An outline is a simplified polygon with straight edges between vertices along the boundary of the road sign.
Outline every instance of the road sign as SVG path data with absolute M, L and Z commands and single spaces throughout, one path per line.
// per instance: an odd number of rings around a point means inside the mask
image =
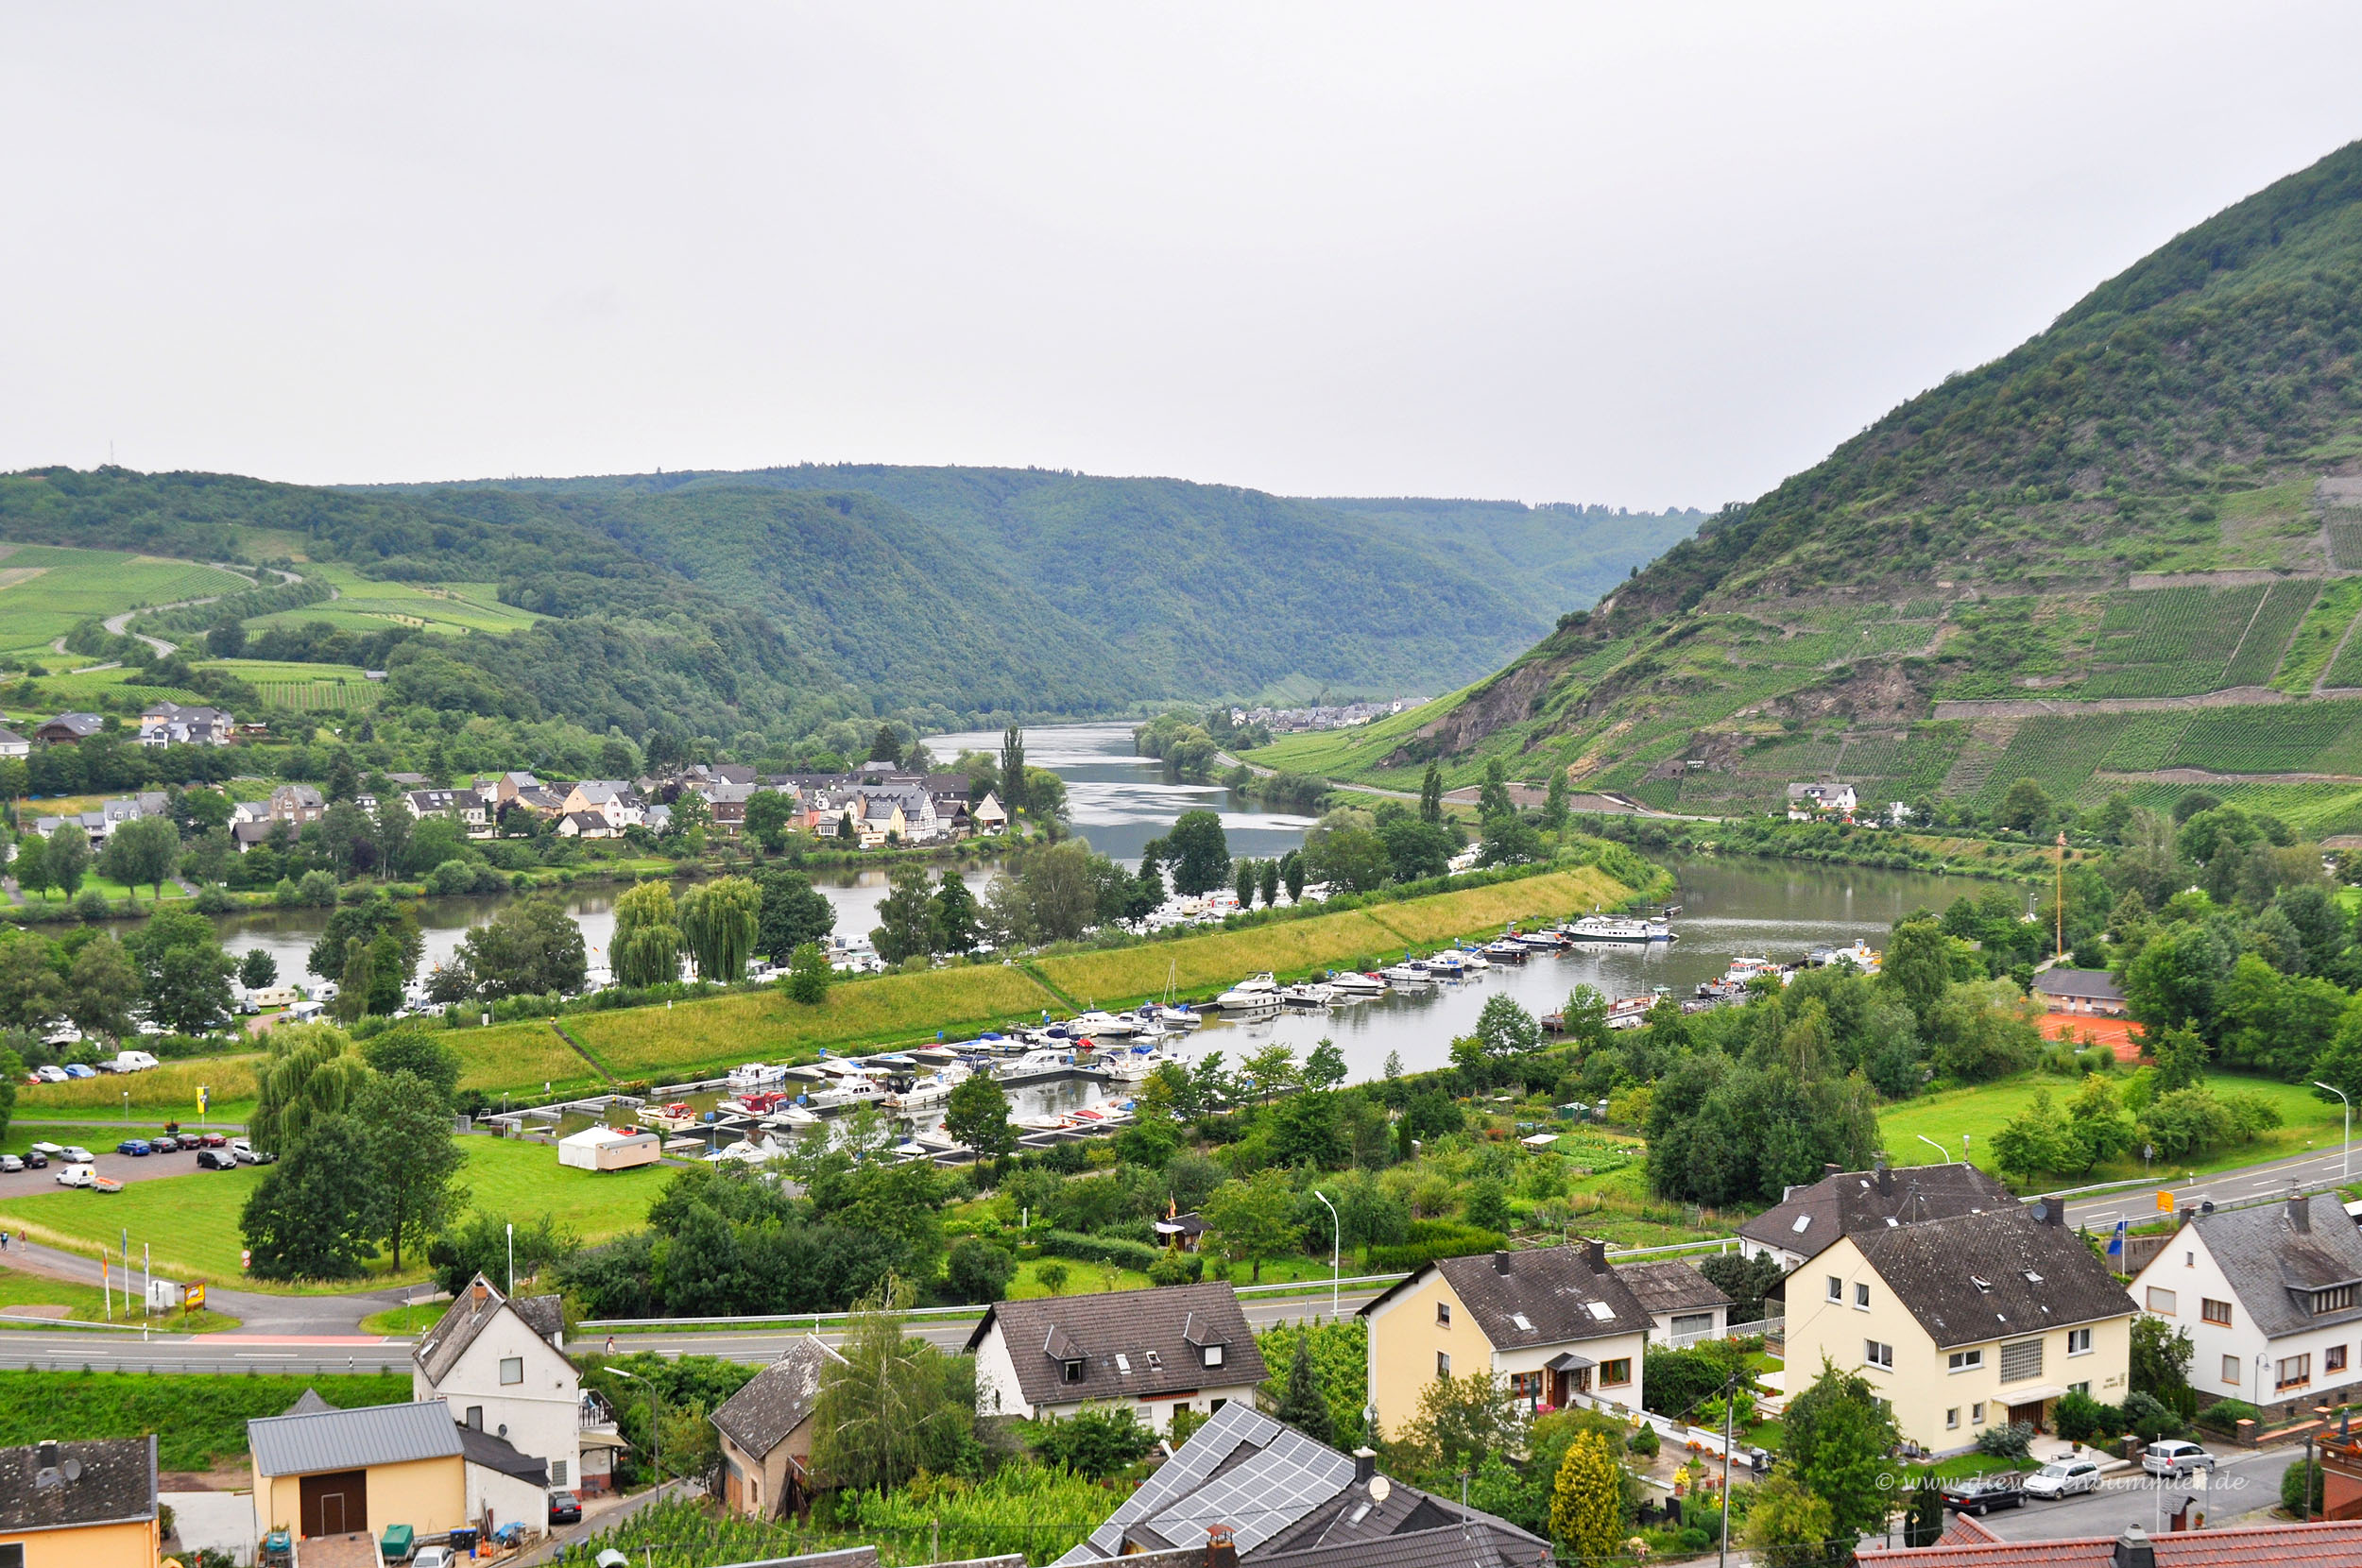
M 2156 1205 L 2159 1211 L 2170 1213 L 2175 1209 L 2175 1203 L 2172 1192 L 2165 1190 L 2159 1190 L 2156 1195 Z
M 183 1299 L 184 1315 L 204 1309 L 206 1300 L 206 1286 L 204 1282 L 191 1282 L 186 1287 Z
M 251 1250 L 242 1248 L 241 1253 L 241 1272 L 250 1272 L 251 1261 Z

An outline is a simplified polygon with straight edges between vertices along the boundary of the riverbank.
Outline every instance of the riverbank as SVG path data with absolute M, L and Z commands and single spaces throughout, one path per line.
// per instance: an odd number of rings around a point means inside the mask
M 1825 822 L 1792 823 L 1770 818 L 1699 820 L 1620 814 L 1577 813 L 1584 831 L 1651 853 L 1726 855 L 2000 880 L 2049 880 L 2054 874 L 2055 853 L 2051 844 L 2020 837 L 1999 839 L 1891 829 Z M 2101 858 L 2097 843 L 2071 841 L 2065 856 L 2068 867 Z

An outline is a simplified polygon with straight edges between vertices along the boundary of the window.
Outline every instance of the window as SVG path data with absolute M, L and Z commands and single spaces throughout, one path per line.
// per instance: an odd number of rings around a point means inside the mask
M 1694 1335 L 1711 1335 L 1715 1328 L 1715 1314 L 1710 1312 L 1673 1315 L 1670 1320 L 1670 1333 L 1676 1339 Z
M 2086 1327 L 2069 1330 L 2067 1338 L 2067 1354 L 2072 1356 L 2091 1354 L 2093 1346 L 2093 1331 Z
M 1440 1378 L 1447 1378 L 1452 1374 L 1449 1353 L 1438 1352 L 1436 1355 L 1436 1375 Z
M 1874 1340 L 1865 1340 L 1865 1364 L 1891 1371 L 1893 1365 L 1893 1350 L 1891 1344 Z
M 1615 1317 L 1615 1308 L 1603 1301 L 1595 1300 L 1584 1304 L 1591 1316 L 1596 1320 L 1602 1322 L 1612 1321 Z
M 2312 1310 L 2316 1315 L 2350 1309 L 2354 1304 L 2355 1287 L 2349 1284 L 2314 1292 Z
M 1839 1276 L 1827 1276 L 1825 1289 L 1826 1299 L 1833 1303 L 1841 1302 L 1843 1298 L 1843 1283 Z
M 1856 1284 L 1854 1304 L 1857 1310 L 1869 1310 L 1871 1300 L 1870 1286 L 1865 1282 Z
M 2177 1296 L 2173 1290 L 2151 1287 L 2147 1290 L 2147 1310 L 2161 1315 L 2174 1315 L 2177 1310 Z
M 2043 1374 L 2044 1344 L 2042 1338 L 2037 1338 L 2002 1344 L 1999 1355 L 1999 1380 L 2004 1384 L 2031 1380 Z
M 1544 1396 L 1545 1374 L 1539 1372 L 1512 1374 L 1509 1381 L 1510 1392 L 1515 1399 L 1537 1402 Z
M 2307 1386 L 2311 1380 L 2311 1354 L 2304 1354 L 2281 1359 L 2277 1364 L 2275 1388 L 2282 1390 Z
M 522 1356 L 502 1358 L 499 1364 L 499 1380 L 502 1385 L 522 1384 L 523 1380 L 522 1360 Z
M 1984 1353 L 1981 1349 L 1952 1352 L 1948 1357 L 1948 1371 L 1953 1372 L 1982 1369 L 1984 1363 Z
M 1452 1321 L 1451 1305 L 1448 1302 L 1439 1300 L 1436 1304 L 1436 1326 L 1449 1327 Z
M 1600 1383 L 1604 1386 L 1617 1386 L 1628 1384 L 1632 1381 L 1632 1360 L 1628 1358 L 1617 1358 L 1601 1362 L 1600 1369 Z
M 1115 1363 L 1120 1374 L 1123 1376 L 1130 1376 L 1132 1370 L 1128 1355 L 1124 1353 L 1118 1353 L 1115 1357 Z
M 2347 1347 L 2341 1345 L 2327 1348 L 2323 1355 L 2323 1372 L 2343 1372 L 2347 1366 Z
M 1203 1346 L 1203 1364 L 1208 1368 L 1218 1368 L 1224 1365 L 1224 1347 L 1219 1343 Z
M 562 1489 L 568 1486 L 569 1460 L 554 1459 L 550 1461 L 552 1483 L 555 1487 Z
M 1209 1414 L 1218 1413 L 1224 1407 L 1229 1401 L 1226 1397 L 1212 1398 L 1209 1405 Z
M 1065 1359 L 1062 1363 L 1064 1382 L 1071 1384 L 1084 1381 L 1085 1364 L 1084 1359 Z
M 2228 1302 L 2208 1298 L 2201 1298 L 2201 1317 L 2203 1321 L 2228 1327 L 2231 1322 L 2231 1305 Z
M 1145 1358 L 1147 1366 L 1152 1370 L 1162 1370 L 1161 1353 L 1153 1349 L 1145 1352 Z
M 2185 1268 L 2194 1268 L 2194 1251 L 2185 1251 Z
M 1512 1317 L 1512 1322 L 1521 1332 L 1530 1333 L 1533 1332 L 1533 1326 L 1531 1321 L 1521 1312 L 1513 1312 Z
M 0 1544 L 0 1568 L 25 1568 L 25 1549 L 23 1543 L 13 1543 Z
M 2068 1391 L 2089 1398 L 2091 1384 L 2087 1381 L 2071 1384 Z
M 484 1428 L 484 1414 L 483 1407 L 479 1406 L 471 1406 L 467 1407 L 465 1423 L 471 1429 L 481 1432 Z
M 1971 1421 L 1973 1425 L 1983 1425 L 1986 1421 L 1986 1405 L 1982 1401 L 1973 1405 L 1971 1408 Z
M 2221 1357 L 2220 1382 L 2234 1387 L 2239 1384 L 2241 1375 L 2241 1360 L 2237 1355 L 2226 1355 Z
M 1946 1409 L 1944 1423 L 1946 1429 L 1957 1429 L 1960 1424 L 1960 1411 L 1959 1407 L 1950 1407 Z

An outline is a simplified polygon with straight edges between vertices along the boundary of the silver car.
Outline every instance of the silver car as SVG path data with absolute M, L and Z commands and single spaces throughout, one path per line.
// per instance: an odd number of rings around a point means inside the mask
M 2023 1490 L 2031 1496 L 2052 1499 L 2098 1491 L 2101 1483 L 2101 1473 L 2097 1462 L 2087 1458 L 2047 1463 L 2027 1477 Z
M 2213 1471 L 2216 1458 L 2197 1443 L 2182 1440 L 2167 1440 L 2149 1445 L 2143 1454 L 2142 1468 L 2149 1474 L 2164 1476 L 2186 1474 L 2198 1470 Z

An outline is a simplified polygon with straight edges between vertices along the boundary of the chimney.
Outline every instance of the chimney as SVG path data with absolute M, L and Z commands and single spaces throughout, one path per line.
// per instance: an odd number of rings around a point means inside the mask
M 57 1441 L 44 1440 L 38 1444 L 37 1463 L 38 1468 L 43 1470 L 52 1470 L 58 1467 L 59 1459 L 59 1445 Z
M 479 1275 L 471 1286 L 471 1311 L 479 1311 L 484 1308 L 488 1299 L 489 1289 L 488 1284 Z
M 2156 1568 L 2156 1554 L 2148 1533 L 2136 1525 L 2127 1527 L 2114 1542 L 2112 1559 L 2112 1568 Z
M 1875 1177 L 1878 1190 L 1882 1196 L 1891 1196 L 1893 1188 L 1892 1171 L 1882 1159 L 1875 1165 Z
M 1206 1568 L 1237 1568 L 1238 1559 L 1232 1527 L 1225 1525 L 1214 1525 L 1207 1527 L 1208 1539 L 1206 1554 Z
M 2287 1202 L 2287 1218 L 2292 1228 L 2301 1233 L 2310 1233 L 2310 1217 L 2309 1199 L 2300 1192 L 2290 1197 Z
M 1351 1452 L 1355 1464 L 1355 1474 L 1354 1484 L 1360 1486 L 1367 1484 L 1376 1474 L 1376 1452 L 1365 1445 Z
M 1823 1179 L 1833 1178 L 1840 1174 L 1840 1167 L 1834 1162 L 1824 1163 L 1823 1169 Z
M 1506 1275 L 1511 1272 L 1510 1253 L 1504 1250 L 1496 1250 L 1492 1255 L 1493 1270 L 1498 1274 Z
M 1585 1241 L 1584 1248 L 1584 1259 L 1593 1272 L 1602 1274 L 1608 1273 L 1605 1242 L 1600 1238 Z

